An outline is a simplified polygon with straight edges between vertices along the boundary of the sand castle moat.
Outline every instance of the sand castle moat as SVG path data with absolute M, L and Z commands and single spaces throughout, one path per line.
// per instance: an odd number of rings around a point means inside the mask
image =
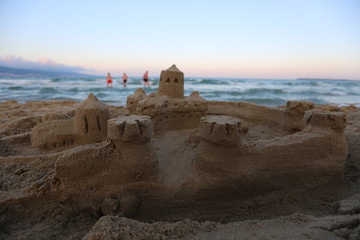
M 101 102 L 91 93 L 82 103 L 71 106 L 75 110 L 65 113 L 60 113 L 40 119 L 29 128 L 31 132 L 21 133 L 11 138 L 3 138 L 0 142 L 4 164 L 15 162 L 24 164 L 25 168 L 15 168 L 15 174 L 9 172 L 9 178 L 19 182 L 24 173 L 28 172 L 31 178 L 38 179 L 36 184 L 24 183 L 15 191 L 11 184 L 2 186 L 2 203 L 9 206 L 14 197 L 21 202 L 30 197 L 40 199 L 46 195 L 49 199 L 74 202 L 78 208 L 99 208 L 103 215 L 118 215 L 148 219 L 155 217 L 158 211 L 171 212 L 178 208 L 190 208 L 208 198 L 216 204 L 227 199 L 246 199 L 279 191 L 312 191 L 316 189 L 327 191 L 335 191 L 343 186 L 345 163 L 348 153 L 348 148 L 344 133 L 347 123 L 346 113 L 337 111 L 325 111 L 309 102 L 289 101 L 285 107 L 273 108 L 242 102 L 225 102 L 207 101 L 196 91 L 184 97 L 184 74 L 175 65 L 161 72 L 158 91 L 147 94 L 141 89 L 137 89 L 134 94 L 128 96 L 126 109 L 119 111 Z M 15 143 L 23 146 L 23 152 L 12 149 Z

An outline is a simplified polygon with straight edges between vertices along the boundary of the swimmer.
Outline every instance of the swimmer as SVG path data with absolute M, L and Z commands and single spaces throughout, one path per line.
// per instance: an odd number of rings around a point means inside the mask
M 148 71 L 146 71 L 143 76 L 144 86 L 145 88 L 146 86 L 149 87 L 149 86 Z
M 124 71 L 124 73 L 122 77 L 123 82 L 123 86 L 126 87 L 126 82 L 127 84 L 128 77 Z
M 108 87 L 112 88 L 113 87 L 112 84 L 112 78 L 109 72 L 106 79 L 107 83 L 107 87 L 110 88 Z

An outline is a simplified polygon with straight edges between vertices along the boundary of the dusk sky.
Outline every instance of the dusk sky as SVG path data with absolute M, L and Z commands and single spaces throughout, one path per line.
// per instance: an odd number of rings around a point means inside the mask
M 0 0 L 0 65 L 15 67 L 73 71 L 104 75 L 109 72 L 116 76 L 126 72 L 131 76 L 141 76 L 144 71 L 148 69 L 151 76 L 160 76 L 160 71 L 176 64 L 187 76 L 198 77 L 280 78 L 297 78 L 306 77 L 360 79 L 360 0 L 226 0 L 218 1 L 186 0 L 178 1 L 152 0 L 115 1 L 25 0 Z

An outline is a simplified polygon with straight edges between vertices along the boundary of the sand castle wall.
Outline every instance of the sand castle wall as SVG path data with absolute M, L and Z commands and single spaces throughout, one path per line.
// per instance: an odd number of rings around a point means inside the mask
M 237 187 L 242 186 L 244 190 L 248 190 L 259 193 L 276 189 L 290 188 L 309 188 L 323 186 L 330 183 L 332 187 L 341 185 L 343 181 L 344 164 L 347 156 L 347 147 L 343 132 L 346 125 L 346 116 L 341 113 L 328 113 L 309 111 L 304 118 L 305 127 L 303 131 L 283 137 L 276 138 L 269 140 L 262 140 L 251 142 L 241 142 L 241 120 L 225 116 L 209 116 L 203 119 L 200 129 L 201 140 L 198 150 L 198 155 L 195 164 L 199 170 L 221 181 L 231 181 L 231 184 L 238 183 Z
M 153 116 L 152 121 L 154 126 L 154 130 L 157 131 L 172 130 L 191 129 L 199 127 L 200 119 L 206 115 L 203 111 L 185 112 L 178 111 L 170 112 L 170 111 L 165 113 Z
M 208 101 L 208 115 L 230 115 L 238 117 L 243 119 L 247 121 L 265 123 L 270 123 L 275 125 L 280 126 L 286 130 L 295 132 L 303 129 L 303 119 L 305 112 L 314 108 L 314 104 L 309 102 L 297 101 L 288 101 L 285 108 L 275 108 L 258 105 L 252 103 L 242 102 L 232 102 L 212 101 Z
M 32 129 L 31 136 L 31 143 L 33 147 L 53 149 L 60 147 L 73 145 L 75 141 L 75 136 L 73 128 L 73 120 L 71 119 L 69 120 L 54 120 L 43 123 L 36 126 Z
M 154 128 L 154 131 L 187 129 L 197 128 L 202 117 L 206 116 L 207 108 L 207 101 L 201 97 L 200 97 L 198 92 L 191 93 L 189 97 L 179 98 L 173 98 L 166 96 L 160 96 L 158 92 L 145 95 L 144 92 L 138 89 L 134 94 L 129 96 L 127 100 L 127 107 L 132 114 L 146 115 L 151 117 Z

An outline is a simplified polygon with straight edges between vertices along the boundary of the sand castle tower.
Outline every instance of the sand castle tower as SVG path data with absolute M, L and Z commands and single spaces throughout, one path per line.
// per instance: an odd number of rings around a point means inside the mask
M 106 140 L 107 134 L 107 121 L 109 118 L 109 111 L 106 104 L 99 101 L 96 96 L 91 93 L 86 100 L 79 105 L 75 110 L 74 129 L 76 135 L 78 135 L 75 141 L 77 145 L 78 144 L 86 144 L 90 143 L 99 142 Z
M 117 118 L 110 119 L 108 122 L 108 137 L 112 142 L 119 153 L 120 158 L 118 159 L 119 169 L 116 173 L 121 173 L 119 177 L 129 180 L 137 179 L 138 180 L 157 175 L 158 171 L 158 164 L 155 152 L 150 142 L 153 132 L 151 119 L 149 116 L 131 115 L 129 116 L 121 116 Z M 126 171 L 122 170 L 126 169 Z
M 174 98 L 183 98 L 184 96 L 184 73 L 179 70 L 174 63 L 169 69 L 161 71 L 159 86 L 158 91 L 159 95 L 164 96 L 166 96 Z
M 239 147 L 242 141 L 242 131 L 241 120 L 233 117 L 224 115 L 224 116 L 209 115 L 201 119 L 200 128 L 200 132 L 201 140 L 198 151 L 198 158 L 196 162 L 197 166 L 204 171 L 212 173 L 217 173 L 232 172 L 233 170 L 238 168 L 238 162 L 236 156 L 238 155 Z

